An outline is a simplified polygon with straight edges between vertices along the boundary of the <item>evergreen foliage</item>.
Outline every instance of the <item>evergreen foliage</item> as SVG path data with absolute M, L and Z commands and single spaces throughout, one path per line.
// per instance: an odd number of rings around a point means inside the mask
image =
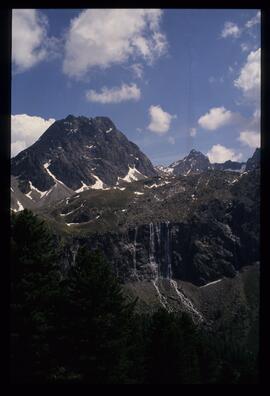
M 163 308 L 151 315 L 138 315 L 134 309 L 136 302 L 127 304 L 121 290 L 121 285 L 112 273 L 110 265 L 104 261 L 100 253 L 90 253 L 84 246 L 78 250 L 75 263 L 63 279 L 58 269 L 58 253 L 55 248 L 47 226 L 27 209 L 18 214 L 13 214 L 11 220 L 11 379 L 13 383 L 51 383 L 140 384 L 185 384 L 230 383 L 234 384 L 257 383 L 257 371 L 258 363 L 256 354 L 239 344 L 233 336 L 215 335 L 196 327 L 188 315 L 181 313 L 169 313 Z

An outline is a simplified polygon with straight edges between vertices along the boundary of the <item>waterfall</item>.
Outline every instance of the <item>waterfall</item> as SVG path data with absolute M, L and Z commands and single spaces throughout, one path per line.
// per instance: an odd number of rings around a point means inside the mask
M 155 259 L 155 233 L 153 224 L 152 221 L 149 225 L 149 260 L 150 264 L 156 275 L 156 278 L 160 277 L 159 276 L 159 269 Z
M 158 280 L 158 278 L 154 279 L 156 280 L 152 280 L 152 282 L 156 290 L 160 301 L 162 305 L 166 310 L 167 308 L 165 301 L 167 300 L 162 296 L 162 295 L 157 284 Z
M 155 229 L 155 231 L 156 233 L 158 246 L 160 246 L 161 242 L 161 225 L 160 223 L 156 223 L 155 226 L 156 231 Z
M 164 224 L 166 224 L 166 229 L 165 246 L 165 250 L 167 267 L 166 276 L 169 280 L 170 279 L 172 278 L 172 274 L 171 255 L 171 239 L 170 226 L 169 228 L 170 222 L 168 221 Z
M 134 274 L 137 278 L 139 276 L 137 276 L 136 259 L 136 255 L 137 241 L 137 237 L 138 227 L 135 227 L 134 236 L 134 242 L 133 247 L 134 245 L 133 252 L 133 264 Z
M 176 281 L 171 279 L 170 278 L 170 282 L 172 286 L 175 290 L 176 294 L 180 297 L 180 300 L 186 308 L 189 311 L 197 316 L 200 322 L 204 320 L 202 316 L 194 307 L 192 303 L 179 289 Z

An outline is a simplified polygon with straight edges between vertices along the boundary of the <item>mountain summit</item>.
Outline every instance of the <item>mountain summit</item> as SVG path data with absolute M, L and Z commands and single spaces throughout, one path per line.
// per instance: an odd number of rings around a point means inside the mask
M 200 173 L 209 169 L 211 169 L 211 165 L 209 160 L 207 156 L 206 156 L 200 152 L 195 150 L 196 149 L 192 149 L 188 155 L 182 159 L 177 161 L 172 164 L 168 167 L 173 169 L 173 174 L 176 175 L 182 175 L 186 176 L 190 174 L 191 173 L 193 174 Z
M 88 118 L 83 116 L 76 117 L 70 114 L 69 116 L 52 124 L 33 145 L 20 153 L 11 160 L 11 173 L 17 180 L 18 188 L 32 200 L 39 199 L 56 189 L 63 192 L 63 188 L 70 196 L 70 191 L 76 192 L 86 189 L 103 189 L 120 185 L 122 181 L 127 182 L 157 175 L 150 160 L 141 151 L 136 144 L 129 141 L 123 133 L 119 131 L 112 121 L 107 117 Z

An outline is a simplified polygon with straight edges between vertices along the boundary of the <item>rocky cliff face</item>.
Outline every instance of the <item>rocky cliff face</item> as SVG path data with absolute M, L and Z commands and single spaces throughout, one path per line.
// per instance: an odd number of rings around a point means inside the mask
M 136 145 L 128 140 L 123 133 L 119 131 L 110 119 L 106 117 L 89 118 L 85 117 L 75 117 L 71 115 L 64 119 L 57 121 L 40 137 L 38 141 L 11 160 L 11 173 L 21 192 L 27 195 L 34 203 L 43 200 L 46 204 L 49 196 L 51 202 L 68 196 L 75 192 L 90 189 L 103 189 L 121 185 L 122 182 L 129 182 L 157 175 L 150 161 L 140 150 Z
M 104 191 L 87 191 L 70 198 L 68 202 L 64 200 L 48 208 L 42 208 L 40 214 L 51 220 L 68 239 L 67 246 L 86 244 L 91 249 L 98 249 L 103 252 L 119 277 L 123 282 L 136 281 L 154 281 L 158 279 L 180 279 L 200 286 L 223 277 L 232 277 L 243 267 L 259 261 L 259 169 L 243 174 L 210 170 L 201 174 L 186 177 L 182 176 L 170 178 L 153 178 L 132 183 L 123 191 L 116 190 Z
M 212 170 L 229 171 L 233 171 L 241 173 L 245 171 L 245 165 L 247 164 L 229 160 L 222 163 L 210 163 L 209 158 L 200 152 L 193 149 L 186 157 L 177 161 L 166 167 L 161 165 L 156 167 L 156 171 L 162 176 L 169 175 L 181 175 L 186 176 L 203 172 L 212 169 Z
M 246 167 L 246 171 L 248 171 L 256 169 L 260 167 L 260 163 L 261 149 L 257 147 L 253 155 L 247 162 Z
M 244 172 L 246 167 L 246 165 L 244 162 L 240 163 L 235 161 L 228 160 L 223 163 L 216 163 L 212 164 L 212 169 L 227 171 Z
M 186 176 L 190 174 L 196 174 L 211 169 L 211 165 L 209 160 L 208 157 L 204 155 L 200 152 L 193 149 L 194 150 L 191 150 L 189 154 L 181 160 L 175 162 L 169 166 L 169 168 L 173 168 L 173 172 L 171 172 L 175 175 L 182 175 Z

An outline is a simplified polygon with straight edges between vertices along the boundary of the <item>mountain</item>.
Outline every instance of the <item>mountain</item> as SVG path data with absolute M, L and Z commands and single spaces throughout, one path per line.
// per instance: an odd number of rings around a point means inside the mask
M 90 190 L 79 193 L 69 198 L 39 209 L 38 213 L 50 222 L 58 233 L 67 239 L 68 258 L 64 259 L 71 265 L 75 251 L 82 244 L 86 244 L 91 249 L 100 249 L 108 259 L 119 277 L 125 282 L 136 281 L 154 281 L 158 278 L 179 279 L 200 286 L 226 276 L 234 277 L 239 269 L 259 261 L 259 169 L 242 174 L 212 170 L 188 176 L 158 177 L 139 180 L 127 185 L 124 190 L 115 189 L 107 190 Z
M 260 163 L 261 149 L 257 147 L 253 155 L 250 159 L 248 159 L 246 166 L 246 171 L 250 171 L 256 169 L 260 167 Z
M 200 286 L 224 276 L 233 277 L 240 268 L 259 261 L 259 168 L 254 165 L 258 159 L 257 150 L 249 161 L 251 170 L 244 172 L 223 172 L 228 167 L 236 165 L 227 161 L 221 171 L 212 167 L 207 157 L 193 149 L 189 155 L 171 165 L 172 172 L 158 176 L 149 159 L 115 127 L 107 117 L 88 118 L 68 116 L 65 120 L 56 121 L 33 146 L 25 150 L 12 160 L 12 202 L 16 212 L 27 206 L 51 223 L 56 232 L 68 240 L 66 261 L 70 264 L 77 246 L 87 243 L 91 249 L 101 249 L 108 258 L 119 277 L 124 281 L 149 280 L 154 281 L 158 278 L 180 279 Z
M 76 118 L 70 114 L 67 118 L 57 121 L 47 129 L 41 137 L 30 147 L 20 153 L 11 160 L 12 189 L 24 193 L 32 203 L 38 203 L 42 201 L 42 204 L 67 197 L 74 193 L 89 189 L 121 188 L 122 184 L 152 176 L 157 174 L 149 159 L 141 152 L 137 145 L 129 141 L 123 133 L 119 131 L 110 119 L 106 117 L 87 118 L 82 116 Z M 12 201 L 21 203 L 19 199 L 15 197 Z
M 200 152 L 193 149 L 194 150 L 191 150 L 189 154 L 181 160 L 179 160 L 173 163 L 169 166 L 169 169 L 173 169 L 172 173 L 175 175 L 181 175 L 186 176 L 190 174 L 196 174 L 206 170 L 211 169 L 211 165 L 209 160 L 207 156 L 206 156 Z
M 41 194 L 27 169 L 21 166 L 19 174 L 13 176 L 12 199 L 15 210 L 21 210 L 23 206 L 31 207 L 34 212 L 47 222 L 54 233 L 55 247 L 59 254 L 60 269 L 63 274 L 74 264 L 79 247 L 86 246 L 91 251 L 99 250 L 112 267 L 114 272 L 121 281 L 127 300 L 137 298 L 136 309 L 140 312 L 153 312 L 163 306 L 168 312 L 179 311 L 187 312 L 193 320 L 212 334 L 231 334 L 245 346 L 257 347 L 257 337 L 259 304 L 260 222 L 260 170 L 257 150 L 249 161 L 245 172 L 234 171 L 240 167 L 228 161 L 215 169 L 203 154 L 192 150 L 189 155 L 173 164 L 172 171 L 166 172 L 166 167 L 158 168 L 162 175 L 158 175 L 144 155 L 134 151 L 128 157 L 123 154 L 126 164 L 123 170 L 119 165 L 119 175 L 110 182 L 97 166 L 94 173 L 103 183 L 90 184 L 86 189 L 70 184 L 52 165 L 65 158 L 69 168 L 81 163 L 86 166 L 97 158 L 86 159 L 77 155 L 83 143 L 98 145 L 98 139 L 90 133 L 78 138 L 80 145 L 75 138 L 77 130 L 69 135 L 73 150 L 59 132 L 65 156 L 57 156 L 57 151 L 49 140 L 48 148 L 44 142 L 35 158 L 30 148 L 17 157 L 24 158 L 25 164 L 35 171 L 30 159 L 41 168 L 37 173 L 43 179 L 44 175 L 52 183 L 39 201 L 40 205 L 34 205 Z M 23 193 L 19 187 L 24 180 L 29 180 L 31 191 Z M 123 145 L 114 150 L 129 150 L 134 146 L 123 137 Z M 107 123 L 103 132 L 97 132 L 104 143 L 110 132 Z M 103 158 L 111 148 L 100 148 Z M 143 166 L 134 160 L 134 155 L 144 161 Z M 85 169 L 74 169 L 74 181 L 76 173 Z M 102 160 L 106 167 L 108 160 Z M 184 174 L 174 174 L 175 170 Z
M 229 160 L 222 163 L 214 163 L 212 164 L 212 168 L 218 170 L 227 171 L 244 172 L 246 168 L 246 163 L 243 162 L 241 163 L 234 161 Z
M 241 163 L 234 161 L 229 160 L 223 163 L 213 163 L 211 164 L 207 156 L 206 156 L 200 152 L 193 149 L 187 156 L 180 160 L 176 161 L 167 167 L 160 165 L 155 167 L 155 168 L 159 175 L 163 176 L 168 175 L 181 175 L 185 176 L 193 174 L 197 174 L 207 170 L 212 169 L 224 171 L 244 172 L 246 163 Z

